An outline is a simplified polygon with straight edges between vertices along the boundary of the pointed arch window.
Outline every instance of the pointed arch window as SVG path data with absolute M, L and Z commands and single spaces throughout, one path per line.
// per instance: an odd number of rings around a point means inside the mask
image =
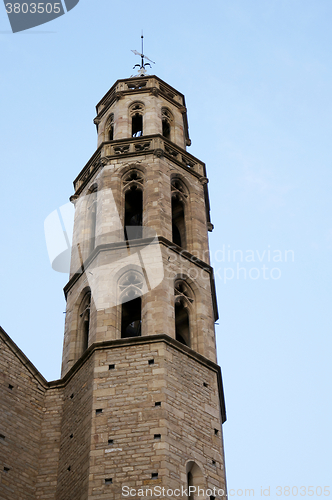
M 191 348 L 190 316 L 193 302 L 194 302 L 193 293 L 189 286 L 186 282 L 182 280 L 175 281 L 174 295 L 175 293 L 175 336 L 176 340 Z
M 125 190 L 125 212 L 124 216 L 125 234 L 125 239 L 129 240 L 142 238 L 143 210 L 143 178 L 142 173 L 136 170 L 132 170 L 125 178 L 123 182 Z
M 141 336 L 142 318 L 142 305 L 141 296 L 143 292 L 144 281 L 142 275 L 138 272 L 134 270 L 129 270 L 121 280 L 119 285 L 120 289 L 121 313 L 121 338 L 125 338 Z
M 89 239 L 88 254 L 90 254 L 94 249 L 96 245 L 96 237 L 97 215 L 97 190 L 98 190 L 97 186 L 93 186 L 90 190 L 88 196 L 88 229 Z
M 105 140 L 108 141 L 112 141 L 114 138 L 114 114 L 112 113 L 109 117 L 106 123 L 105 130 Z
M 172 204 L 172 240 L 178 247 L 186 248 L 186 236 L 185 213 L 185 207 L 187 195 L 186 189 L 183 183 L 179 179 L 175 178 L 171 181 Z
M 173 121 L 173 116 L 171 112 L 166 108 L 162 108 L 162 135 L 166 138 L 170 140 L 171 138 L 171 128 Z
M 190 486 L 195 487 L 194 492 L 191 492 L 190 496 L 188 496 L 188 500 L 205 500 L 205 496 L 197 493 L 204 493 L 205 487 L 205 479 L 201 469 L 194 461 L 189 461 L 186 466 L 187 480 L 187 485 L 188 491 Z
M 89 346 L 90 334 L 90 321 L 91 299 L 91 291 L 89 290 L 84 296 L 79 308 L 79 318 L 78 322 L 79 326 L 79 339 L 80 349 L 79 349 L 81 356 Z
M 144 105 L 141 103 L 135 103 L 130 106 L 131 127 L 131 136 L 134 137 L 138 137 L 143 136 L 143 125 Z

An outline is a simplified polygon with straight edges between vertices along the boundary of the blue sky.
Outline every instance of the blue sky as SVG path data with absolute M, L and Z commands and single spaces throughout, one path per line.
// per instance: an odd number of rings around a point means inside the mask
M 62 289 L 68 277 L 51 271 L 42 230 L 45 217 L 56 208 L 66 203 L 73 192 L 72 181 L 96 149 L 95 105 L 117 79 L 129 77 L 137 60 L 130 50 L 140 48 L 140 29 L 144 29 L 146 54 L 157 63 L 152 72 L 186 95 L 192 145 L 189 152 L 206 162 L 210 183 L 211 215 L 215 228 L 210 237 L 212 259 L 215 267 L 220 319 L 216 328 L 219 361 L 223 371 L 228 418 L 224 430 L 228 489 L 255 488 L 255 496 L 260 496 L 260 487 L 271 487 L 271 498 L 278 498 L 276 487 L 331 486 L 331 261 L 332 239 L 331 204 L 331 77 L 331 1 L 247 0 L 192 2 L 120 2 L 82 0 L 70 13 L 48 24 L 23 33 L 11 34 L 4 7 L 0 8 L 1 86 L 1 279 L 0 324 L 48 380 L 59 378 L 65 306 Z M 256 260 L 239 262 L 239 252 L 233 262 L 232 250 L 253 251 Z M 223 246 L 231 251 L 231 261 L 221 262 Z M 272 256 L 282 255 L 284 261 L 268 261 L 268 250 Z M 247 280 L 241 271 L 237 280 L 237 265 L 246 269 Z M 293 251 L 294 259 L 284 260 L 286 250 Z M 262 266 L 268 267 L 264 280 Z

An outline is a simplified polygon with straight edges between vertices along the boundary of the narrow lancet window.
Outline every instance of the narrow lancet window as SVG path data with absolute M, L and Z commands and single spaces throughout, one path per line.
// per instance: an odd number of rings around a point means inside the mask
M 190 487 L 193 487 L 193 476 L 191 472 L 189 471 L 187 474 L 187 487 L 190 492 Z M 192 491 L 188 497 L 189 500 L 194 500 L 193 494 Z
M 134 269 L 127 272 L 121 279 L 119 283 L 121 308 L 121 338 L 141 336 L 142 316 L 142 305 L 141 296 L 143 292 L 144 281 L 142 275 Z
M 141 322 L 142 324 L 141 315 L 141 297 L 138 297 L 122 304 L 122 311 L 121 334 L 121 338 L 124 338 L 141 336 Z
M 190 345 L 189 316 L 188 312 L 184 306 L 185 305 L 181 302 L 175 304 L 175 321 L 176 335 L 176 339 L 183 344 L 188 346 Z
M 105 140 L 108 141 L 112 141 L 114 138 L 114 116 L 112 113 L 107 120 L 106 129 Z
M 80 329 L 80 333 L 81 353 L 82 355 L 89 346 L 90 330 L 90 320 L 91 298 L 91 293 L 89 290 L 84 297 L 80 307 L 79 319 Z
M 183 204 L 180 200 L 176 198 L 172 198 L 172 239 L 173 243 L 174 243 L 180 247 L 185 248 L 186 244 L 185 223 L 185 219 L 184 208 Z
M 143 135 L 143 116 L 140 114 L 136 113 L 136 114 L 132 116 L 132 137 L 139 137 Z
M 176 340 L 189 347 L 191 346 L 190 331 L 190 312 L 192 308 L 191 304 L 194 302 L 192 295 L 193 295 L 191 290 L 186 282 L 180 280 L 175 283 L 175 287 L 174 291 L 175 295 L 175 334 Z
M 126 192 L 125 199 L 125 239 L 129 240 L 142 238 L 142 228 L 143 206 L 143 194 L 141 188 L 139 190 L 135 184 Z
M 171 113 L 168 109 L 164 108 L 162 108 L 162 135 L 166 138 L 170 140 L 171 138 L 171 124 L 173 120 L 173 117 Z
M 186 467 L 187 473 L 187 485 L 188 491 L 190 486 L 192 487 L 190 494 L 188 497 L 191 500 L 205 500 L 206 496 L 204 495 L 205 485 L 205 479 L 199 466 L 195 462 L 191 461 L 188 462 Z
M 93 188 L 88 195 L 88 226 L 89 236 L 88 255 L 93 251 L 95 247 L 96 231 L 97 207 L 97 187 L 93 187 Z
M 113 140 L 114 136 L 114 128 L 113 124 L 112 124 L 109 129 L 108 134 L 108 140 L 111 141 Z
M 143 135 L 143 120 L 144 108 L 144 104 L 139 102 L 135 102 L 137 103 L 132 104 L 129 109 L 129 114 L 131 118 L 131 126 L 132 128 L 131 133 L 132 137 L 139 137 Z
M 180 180 L 175 178 L 173 179 L 171 184 L 172 198 L 172 241 L 177 245 L 183 248 L 186 248 L 186 237 L 185 214 L 185 204 L 187 196 L 185 187 Z
M 163 120 L 162 123 L 162 134 L 165 138 L 170 139 L 170 125 L 168 121 L 167 120 Z

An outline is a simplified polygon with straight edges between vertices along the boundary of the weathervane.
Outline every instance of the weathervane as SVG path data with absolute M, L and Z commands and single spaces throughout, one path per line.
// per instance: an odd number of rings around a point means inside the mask
M 144 62 L 144 59 L 154 64 L 156 63 L 154 62 L 146 56 L 144 55 L 143 50 L 143 39 L 144 39 L 143 35 L 143 31 L 142 29 L 141 40 L 142 47 L 141 49 L 141 53 L 135 50 L 131 50 L 135 55 L 139 55 L 141 58 L 141 64 L 136 64 L 133 68 L 134 70 L 137 66 L 139 68 L 138 73 L 139 74 L 135 76 L 145 76 L 146 74 L 146 66 L 148 66 L 152 67 L 150 63 L 148 62 Z

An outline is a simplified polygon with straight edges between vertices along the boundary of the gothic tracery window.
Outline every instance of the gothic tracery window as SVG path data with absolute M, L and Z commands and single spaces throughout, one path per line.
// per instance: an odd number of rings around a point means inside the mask
M 139 186 L 143 186 L 144 181 L 142 173 L 138 170 L 135 169 L 131 169 L 124 178 L 123 184 L 126 189 L 130 188 L 133 185 Z

